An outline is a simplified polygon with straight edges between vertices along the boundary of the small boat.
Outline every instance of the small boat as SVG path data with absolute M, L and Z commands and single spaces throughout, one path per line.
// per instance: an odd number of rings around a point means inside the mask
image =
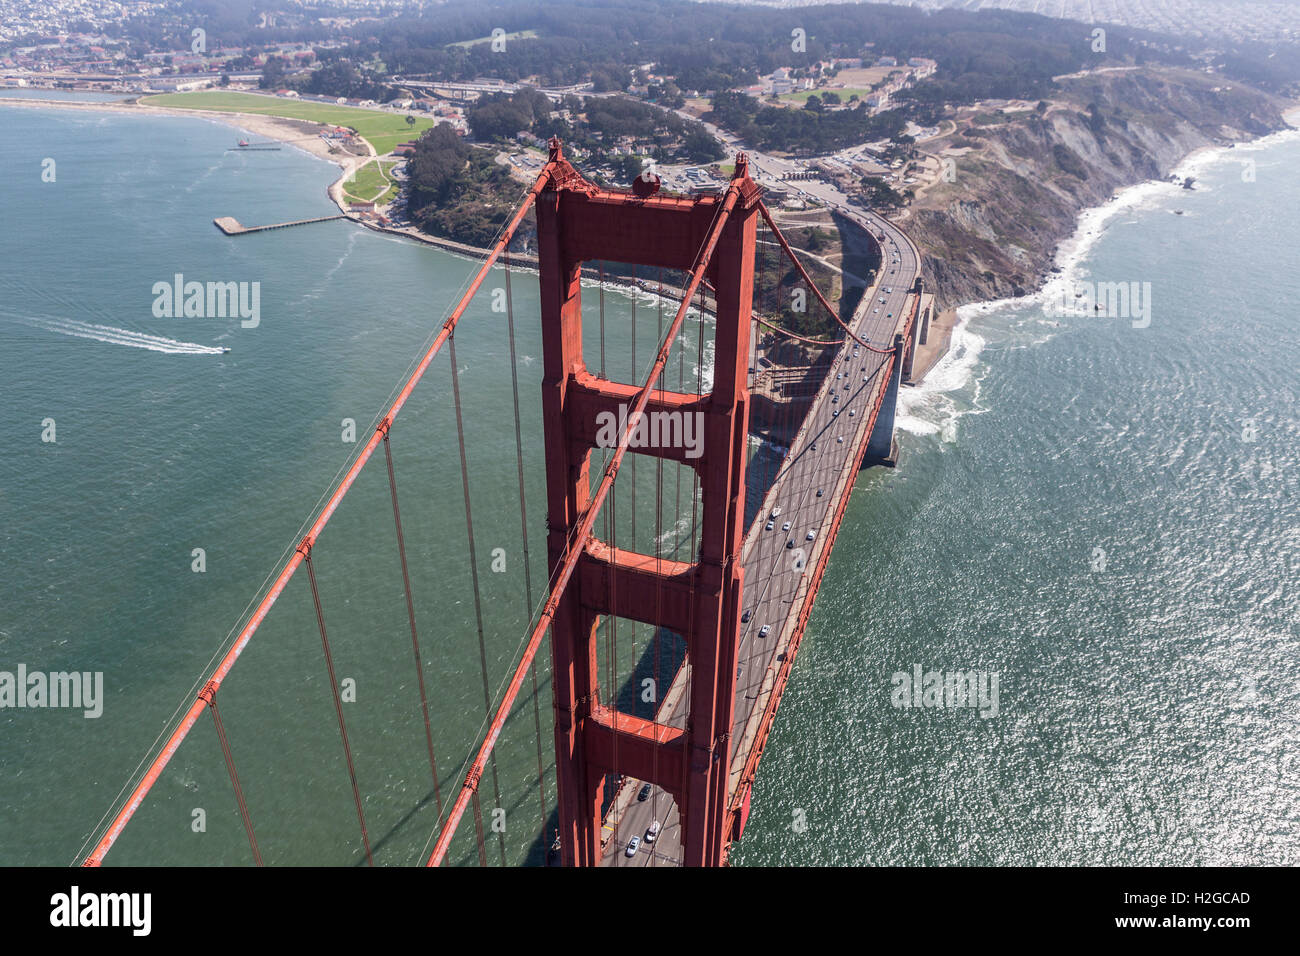
M 222 354 L 231 352 L 233 350 L 229 347 L 221 347 L 221 350 Z
M 246 139 L 241 139 L 237 142 L 239 147 L 247 147 L 250 145 L 250 141 Z

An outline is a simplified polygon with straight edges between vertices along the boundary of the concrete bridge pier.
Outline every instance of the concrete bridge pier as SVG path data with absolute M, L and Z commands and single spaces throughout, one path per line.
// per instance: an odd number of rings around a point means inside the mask
M 896 333 L 894 341 L 895 356 L 877 417 L 862 462 L 863 467 L 878 464 L 893 468 L 897 461 L 894 438 L 895 417 L 898 394 L 903 376 L 903 359 L 905 340 L 903 333 Z

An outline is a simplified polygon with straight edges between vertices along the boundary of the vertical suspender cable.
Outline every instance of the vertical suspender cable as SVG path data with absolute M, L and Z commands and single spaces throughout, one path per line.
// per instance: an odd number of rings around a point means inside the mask
M 232 754 L 220 715 L 215 696 L 216 687 L 210 682 L 200 696 L 206 700 L 212 716 L 234 790 L 238 806 L 256 866 L 263 867 L 263 862 L 255 836 L 251 819 L 240 782 L 237 775 Z
M 484 831 L 480 799 L 478 791 L 476 787 L 473 792 L 473 811 L 475 826 L 478 856 L 480 867 L 487 867 Z
M 438 816 L 441 820 L 443 810 L 428 705 L 426 688 L 423 672 L 422 657 L 418 638 L 410 577 L 398 502 L 394 468 L 390 445 L 391 420 L 385 418 L 379 427 L 383 432 L 383 439 L 395 525 L 397 546 L 399 551 L 414 658 L 429 761 Z
M 637 351 L 637 313 L 636 272 L 633 265 L 633 291 L 631 295 L 631 357 L 632 379 L 635 380 L 639 373 L 636 359 Z M 631 550 L 637 551 L 636 526 L 637 498 L 636 489 L 636 460 L 637 456 L 633 455 L 628 459 L 629 478 L 631 489 Z M 633 637 L 635 638 L 635 624 L 633 624 Z
M 459 385 L 454 332 L 448 339 L 449 356 L 452 374 L 453 389 L 468 541 L 468 558 L 471 571 L 478 639 L 480 649 L 481 671 L 486 714 L 490 718 L 492 714 L 482 610 L 482 601 L 477 567 L 475 538 L 473 530 L 471 502 L 464 434 L 462 407 Z M 495 808 L 502 808 L 495 751 L 491 756 Z M 503 831 L 498 830 L 502 866 L 507 865 Z
M 374 864 L 363 811 L 361 798 L 342 709 L 339 689 L 327 635 L 320 598 L 311 557 L 312 545 L 304 541 L 298 551 L 302 553 L 307 570 L 331 685 L 344 750 L 352 787 L 366 855 L 369 866 Z
M 509 254 L 505 254 L 504 261 L 505 284 L 517 456 L 517 470 L 520 510 L 526 606 L 526 614 L 531 617 L 533 610 L 533 598 L 528 540 L 528 529 L 523 461 L 515 334 L 513 315 L 512 292 Z M 540 718 L 539 688 L 537 674 L 537 662 L 535 658 L 531 669 L 541 820 L 541 831 L 544 840 L 547 815 L 546 808 L 543 753 Z

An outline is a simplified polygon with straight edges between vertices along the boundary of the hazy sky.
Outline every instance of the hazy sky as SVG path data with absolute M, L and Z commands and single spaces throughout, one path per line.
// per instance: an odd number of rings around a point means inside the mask
M 973 10 L 999 8 L 1079 20 L 1090 23 L 1115 23 L 1173 34 L 1215 38 L 1300 41 L 1300 0 L 870 0 L 926 8 L 946 7 Z M 854 2 L 859 0 L 726 0 L 734 2 L 792 7 L 817 3 Z

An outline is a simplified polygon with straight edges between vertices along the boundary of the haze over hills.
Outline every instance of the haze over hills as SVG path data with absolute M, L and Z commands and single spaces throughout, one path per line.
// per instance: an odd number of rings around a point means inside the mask
M 1286 0 L 874 0 L 874 2 L 928 9 L 960 9 L 965 10 L 1002 9 L 1093 23 L 1107 23 L 1206 40 L 1226 39 L 1238 41 L 1300 42 L 1300 5 Z M 854 3 L 862 0 L 724 0 L 733 3 L 789 8 L 837 3 Z M 701 0 L 705 2 L 725 2 L 720 0 Z

